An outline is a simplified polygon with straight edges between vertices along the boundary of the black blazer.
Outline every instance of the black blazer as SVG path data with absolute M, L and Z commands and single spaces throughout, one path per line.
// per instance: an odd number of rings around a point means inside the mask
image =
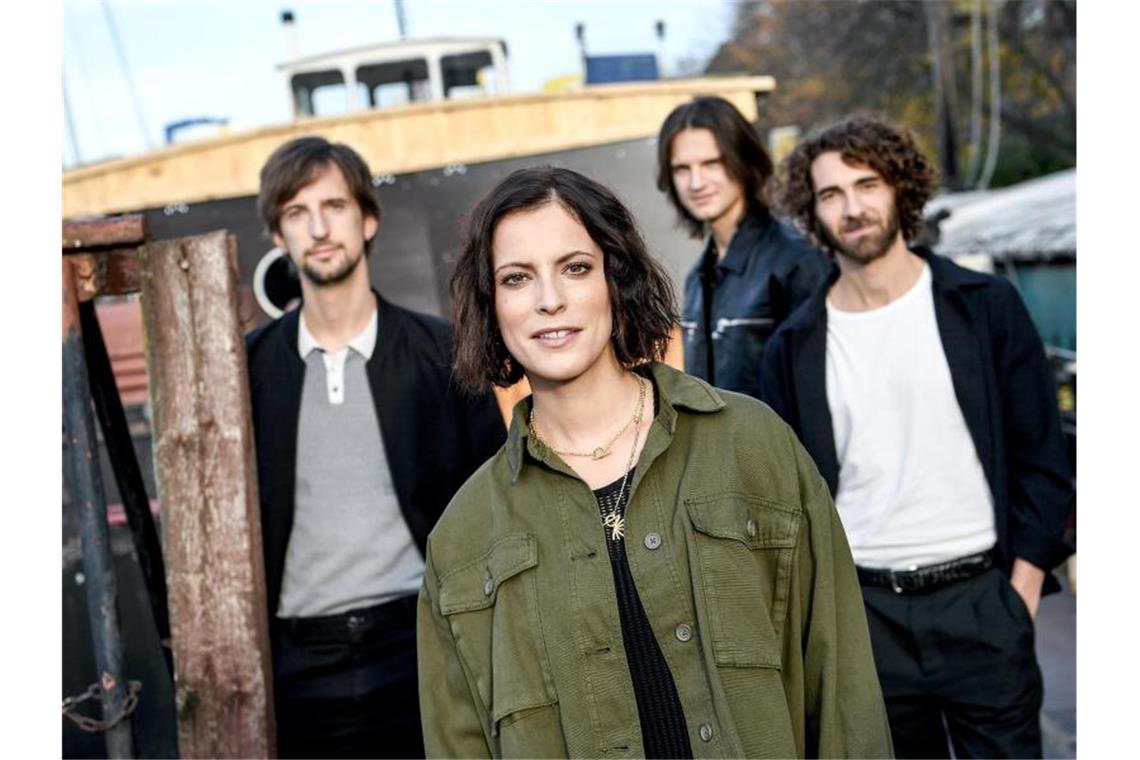
M 425 550 L 427 536 L 455 492 L 478 467 L 500 449 L 507 435 L 493 393 L 472 397 L 460 393 L 451 380 L 451 330 L 445 321 L 391 304 L 376 294 L 378 309 L 377 346 L 365 367 L 399 506 L 421 553 Z M 246 339 L 253 425 L 256 447 L 268 608 L 271 619 L 278 605 L 287 546 L 294 518 L 297 434 L 305 366 L 298 352 L 299 309 L 294 310 L 249 334 Z
M 1075 504 L 1075 492 L 1057 407 L 1056 391 L 1039 336 L 1015 288 L 1003 278 L 968 270 L 926 249 L 914 249 L 930 266 L 936 320 L 957 398 L 993 496 L 998 544 L 1007 568 L 1019 556 L 1048 572 L 1072 554 L 1075 548 L 1063 538 L 1067 522 Z M 840 274 L 834 265 L 830 276 L 770 339 L 762 364 L 761 396 L 794 430 L 815 461 L 834 497 L 840 474 L 826 389 L 825 360 L 827 323 L 826 294 Z M 1057 590 L 1056 581 L 1047 574 L 1045 591 Z

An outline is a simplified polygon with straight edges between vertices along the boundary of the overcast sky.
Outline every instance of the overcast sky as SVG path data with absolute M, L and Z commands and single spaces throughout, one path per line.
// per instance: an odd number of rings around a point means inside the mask
M 100 0 L 67 0 L 63 4 L 63 74 L 80 158 L 86 163 L 112 156 L 137 154 L 148 149 L 143 127 L 152 147 L 163 144 L 163 127 L 172 121 L 201 116 L 228 118 L 232 130 L 285 122 L 291 117 L 285 81 L 275 66 L 286 58 L 285 38 L 279 19 L 282 9 L 294 10 L 302 56 L 398 38 L 395 3 L 389 0 L 111 0 L 110 5 L 129 73 L 125 72 L 114 47 L 105 10 Z M 727 36 L 734 10 L 731 0 L 514 0 L 404 0 L 408 36 L 496 36 L 506 39 L 512 91 L 536 91 L 550 78 L 581 72 L 574 25 L 584 23 L 590 53 L 658 52 L 654 21 L 665 20 L 664 64 L 668 74 L 707 59 Z M 66 130 L 63 143 L 63 164 L 74 165 L 75 158 Z M 142 113 L 141 120 L 131 100 L 128 75 L 133 84 Z

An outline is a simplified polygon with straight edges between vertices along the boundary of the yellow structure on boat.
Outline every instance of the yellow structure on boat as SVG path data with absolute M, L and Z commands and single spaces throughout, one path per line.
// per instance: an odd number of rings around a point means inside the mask
M 68 171 L 63 176 L 63 213 L 65 217 L 119 213 L 169 205 L 256 195 L 259 169 L 272 151 L 283 142 L 302 135 L 315 134 L 354 146 L 379 176 L 540 154 L 655 136 L 664 117 L 677 105 L 699 94 L 717 94 L 733 102 L 751 122 L 757 119 L 757 99 L 774 90 L 775 80 L 768 76 L 726 76 L 585 87 L 574 91 L 500 95 L 414 103 L 329 117 L 300 118 L 283 125 L 255 129 L 162 148 L 139 156 L 117 159 Z

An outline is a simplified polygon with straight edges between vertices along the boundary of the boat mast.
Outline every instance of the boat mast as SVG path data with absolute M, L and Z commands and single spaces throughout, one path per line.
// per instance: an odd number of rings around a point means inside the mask
M 403 0 L 394 0 L 395 9 L 399 36 L 400 40 L 404 40 L 407 38 L 406 29 L 406 18 L 404 10 Z
M 82 164 L 82 159 L 79 148 L 70 101 L 68 94 L 66 76 L 63 76 L 63 103 L 68 136 L 71 147 L 73 159 L 73 165 L 77 166 Z
M 137 94 L 114 18 L 109 0 L 102 4 L 111 39 L 118 58 L 139 125 L 147 151 L 151 151 L 154 147 L 145 121 L 142 107 Z

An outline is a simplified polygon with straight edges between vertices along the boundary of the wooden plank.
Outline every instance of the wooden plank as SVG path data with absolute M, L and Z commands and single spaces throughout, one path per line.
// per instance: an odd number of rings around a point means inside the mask
M 750 121 L 757 118 L 755 95 L 775 89 L 774 79 L 764 76 L 735 76 L 591 87 L 571 92 L 524 94 L 410 105 L 327 118 L 316 118 L 159 149 L 148 154 L 66 172 L 63 183 L 64 210 L 67 215 L 120 212 L 256 194 L 260 168 L 273 150 L 287 140 L 312 133 L 349 144 L 359 151 L 376 174 L 415 172 L 459 164 L 506 159 L 655 136 L 665 116 L 677 105 L 698 94 L 718 94 L 733 102 Z
M 162 506 L 181 757 L 267 757 L 275 754 L 270 655 L 256 477 L 243 337 L 238 312 L 238 278 L 236 242 L 222 231 L 194 237 L 148 244 L 141 253 L 143 323 L 146 330 L 158 499 Z
M 98 296 L 111 295 L 124 295 L 138 292 L 140 288 L 139 248 L 114 249 L 98 253 L 67 254 L 67 258 L 72 261 L 78 300 L 82 302 L 88 301 Z
M 145 240 L 147 232 L 144 218 L 140 213 L 115 217 L 99 217 L 87 219 L 64 219 L 62 226 L 62 248 L 63 252 L 110 246 L 121 247 L 140 244 Z

